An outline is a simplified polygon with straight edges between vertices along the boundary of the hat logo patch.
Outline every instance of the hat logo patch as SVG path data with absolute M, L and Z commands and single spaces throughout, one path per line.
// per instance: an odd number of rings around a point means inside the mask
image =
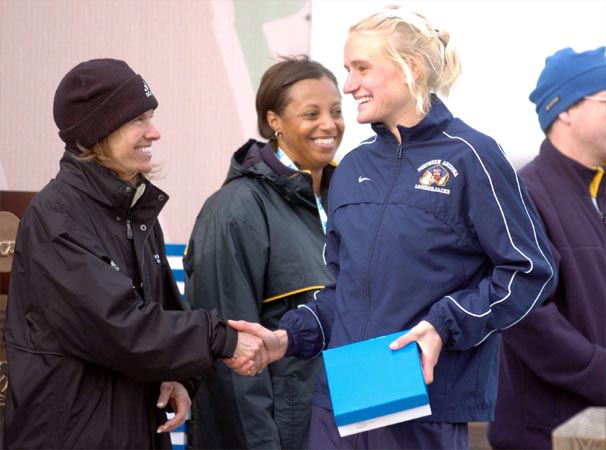
M 143 81 L 144 92 L 145 92 L 146 97 L 151 97 L 153 95 L 149 87 L 145 81 Z
M 560 97 L 559 96 L 555 96 L 549 101 L 545 107 L 546 111 L 550 111 L 555 104 L 560 101 Z
M 429 161 L 417 168 L 417 171 L 421 173 L 421 175 L 415 187 L 417 189 L 450 195 L 450 189 L 446 188 L 451 178 L 451 173 L 455 178 L 458 176 L 458 172 L 450 162 L 437 159 Z

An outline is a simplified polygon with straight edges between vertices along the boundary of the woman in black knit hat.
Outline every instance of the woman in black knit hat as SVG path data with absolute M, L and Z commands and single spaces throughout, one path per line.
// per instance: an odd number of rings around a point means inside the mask
M 9 386 L 5 419 L 4 442 L 6 448 L 171 448 L 169 431 L 185 422 L 196 377 L 206 372 L 216 358 L 236 358 L 241 371 L 253 373 L 262 362 L 262 345 L 258 338 L 232 330 L 215 314 L 204 310 L 186 311 L 165 255 L 163 235 L 157 217 L 169 197 L 144 177 L 153 170 L 151 146 L 161 135 L 151 120 L 158 103 L 146 82 L 123 61 L 99 58 L 76 65 L 61 81 L 54 98 L 54 118 L 66 147 L 57 176 L 33 199 L 20 224 L 11 275 L 5 333 L 9 371 Z M 175 417 L 168 422 L 165 411 L 173 409 Z

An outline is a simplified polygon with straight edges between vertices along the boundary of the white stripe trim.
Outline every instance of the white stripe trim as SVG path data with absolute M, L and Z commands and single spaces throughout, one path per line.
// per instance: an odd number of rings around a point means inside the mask
M 533 232 L 534 241 L 540 253 L 550 269 L 550 275 L 545 282 L 541 288 L 530 309 L 519 319 L 513 323 L 508 326 L 502 329 L 506 329 L 514 325 L 524 318 L 532 309 L 538 300 L 540 296 L 549 282 L 554 276 L 554 270 L 545 254 L 541 248 L 539 244 L 536 229 L 534 223 L 531 218 L 526 204 L 523 197 L 522 192 L 521 184 L 514 167 L 509 160 L 505 157 L 506 161 L 508 162 L 514 173 L 519 195 L 523 206 L 526 213 L 529 219 Z M 500 145 L 497 144 L 504 156 L 505 154 Z
M 376 142 L 378 136 L 375 133 L 375 136 L 368 138 L 364 141 L 360 142 L 358 146 L 366 145 L 371 144 L 375 142 Z
M 519 197 L 531 225 L 536 246 L 549 267 L 551 272 L 549 276 L 537 294 L 530 306 L 522 316 L 514 322 L 501 329 L 507 329 L 519 322 L 530 313 L 536 304 L 545 288 L 554 275 L 554 271 L 552 266 L 539 245 L 535 227 L 522 194 L 521 189 L 520 182 L 516 172 L 511 163 L 507 158 L 501 146 L 497 144 L 499 149 L 512 169 L 517 184 Z M 479 162 L 487 177 L 490 184 L 493 196 L 501 214 L 502 219 L 506 229 L 508 237 L 512 247 L 525 259 L 529 262 L 530 268 L 523 273 L 528 273 L 532 272 L 534 265 L 531 259 L 518 248 L 513 241 L 505 215 L 496 193 L 492 179 L 481 158 L 473 146 L 467 141 L 461 137 L 457 136 L 452 136 L 445 132 L 442 133 L 450 139 L 459 140 L 467 145 L 473 152 Z M 471 316 L 480 318 L 492 313 L 492 307 L 508 299 L 511 295 L 511 287 L 518 272 L 516 270 L 512 275 L 507 287 L 508 291 L 504 297 L 489 305 L 489 310 L 483 313 L 479 314 L 472 313 L 464 308 L 451 296 L 445 297 L 450 300 L 463 312 Z M 482 339 L 474 346 L 479 345 L 497 330 L 492 330 Z
M 451 296 L 446 296 L 446 298 L 450 300 L 461 310 L 467 314 L 474 317 L 480 318 L 485 316 L 491 313 L 493 311 L 490 309 L 481 314 L 473 313 L 467 310 L 461 305 Z

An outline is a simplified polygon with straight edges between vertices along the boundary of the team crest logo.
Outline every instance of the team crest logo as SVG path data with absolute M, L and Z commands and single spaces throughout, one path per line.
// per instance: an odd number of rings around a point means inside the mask
M 450 189 L 446 188 L 447 184 L 451 181 L 451 176 L 456 177 L 458 176 L 458 172 L 452 164 L 447 161 L 437 160 L 431 160 L 418 167 L 417 170 L 421 175 L 417 184 L 415 185 L 415 189 L 417 189 L 450 195 Z
M 446 169 L 440 165 L 436 165 L 426 170 L 420 178 L 419 181 L 420 184 L 426 186 L 436 185 L 440 187 L 444 187 L 447 183 L 450 177 L 450 175 Z

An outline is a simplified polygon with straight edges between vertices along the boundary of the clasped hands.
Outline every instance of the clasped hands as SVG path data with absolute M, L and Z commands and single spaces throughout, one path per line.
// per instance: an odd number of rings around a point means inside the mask
M 260 372 L 270 363 L 283 357 L 288 347 L 288 339 L 286 331 L 280 329 L 273 332 L 257 323 L 252 323 L 241 320 L 237 321 L 229 320 L 227 324 L 238 331 L 238 341 L 233 357 L 228 359 L 224 359 L 225 364 L 237 373 L 246 376 L 253 376 Z M 432 384 L 434 377 L 434 368 L 437 363 L 443 344 L 440 336 L 432 324 L 423 319 L 407 333 L 401 336 L 390 344 L 390 348 L 395 351 L 413 342 L 419 345 L 422 369 L 426 384 Z
M 260 372 L 269 364 L 283 357 L 287 349 L 288 343 L 287 335 L 285 330 L 281 330 L 271 331 L 257 323 L 253 323 L 240 320 L 238 321 L 228 320 L 228 325 L 238 331 L 238 338 L 236 348 L 233 357 L 223 360 L 227 366 L 240 375 L 247 376 L 253 376 Z
M 284 356 L 287 348 L 287 333 L 283 330 L 271 331 L 257 323 L 251 323 L 243 321 L 231 321 L 227 323 L 238 332 L 238 338 L 236 348 L 232 358 L 224 359 L 225 364 L 237 373 L 246 376 L 253 376 L 260 372 L 270 363 Z M 169 432 L 180 426 L 185 422 L 191 403 L 188 391 L 180 382 L 170 381 L 161 383 L 159 396 L 157 402 L 157 407 L 163 409 L 170 405 L 175 414 L 173 418 L 160 425 L 156 432 L 161 433 Z

